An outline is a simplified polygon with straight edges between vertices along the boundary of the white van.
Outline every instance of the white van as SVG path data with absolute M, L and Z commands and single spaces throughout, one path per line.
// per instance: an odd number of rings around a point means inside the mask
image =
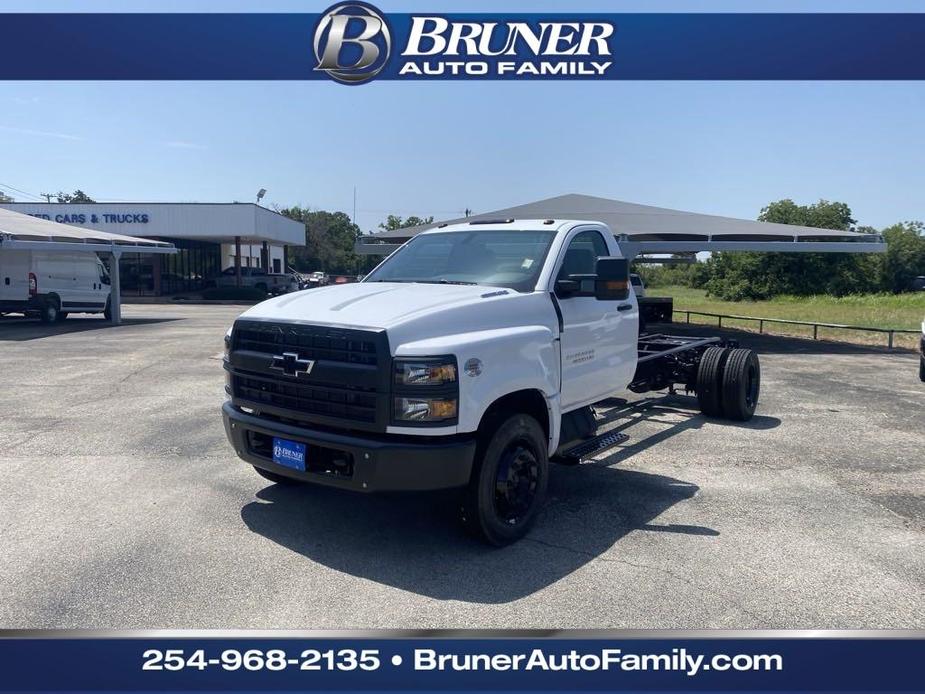
M 70 313 L 99 313 L 110 319 L 110 280 L 107 270 L 95 253 L 12 250 L 0 250 L 0 313 L 21 313 L 31 316 L 39 316 L 43 322 L 49 323 L 63 320 Z

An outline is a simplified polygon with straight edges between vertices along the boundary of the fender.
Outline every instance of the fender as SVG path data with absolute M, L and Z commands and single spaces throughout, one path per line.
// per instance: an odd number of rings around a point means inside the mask
M 522 390 L 537 390 L 546 397 L 550 423 L 550 450 L 554 451 L 558 441 L 560 420 L 558 389 L 560 364 L 556 334 L 547 326 L 519 326 L 514 327 L 462 333 L 431 338 L 404 344 L 396 348 L 395 357 L 432 356 L 436 354 L 452 354 L 456 356 L 459 372 L 460 399 L 458 424 L 453 430 L 443 429 L 438 433 L 467 433 L 476 431 L 483 416 L 491 404 L 503 396 Z M 471 359 L 477 359 L 481 364 L 481 374 L 468 376 L 465 365 Z M 408 432 L 402 427 L 389 427 L 390 432 L 420 434 L 420 428 Z

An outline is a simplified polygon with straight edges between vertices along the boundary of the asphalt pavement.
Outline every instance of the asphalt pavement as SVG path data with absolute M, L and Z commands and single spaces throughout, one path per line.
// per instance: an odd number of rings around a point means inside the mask
M 547 506 L 528 538 L 504 550 L 486 547 L 463 534 L 454 519 L 454 494 L 358 495 L 318 487 L 286 488 L 268 483 L 233 455 L 222 429 L 222 338 L 241 306 L 128 305 L 123 326 L 111 327 L 99 318 L 74 316 L 58 326 L 0 317 L 0 628 L 802 628 L 925 627 L 925 384 L 919 382 L 916 355 L 846 345 L 740 334 L 743 343 L 760 351 L 763 370 L 761 403 L 754 421 L 741 425 L 705 420 L 687 396 L 637 396 L 609 403 L 599 414 L 631 438 L 594 462 L 571 468 L 553 466 Z

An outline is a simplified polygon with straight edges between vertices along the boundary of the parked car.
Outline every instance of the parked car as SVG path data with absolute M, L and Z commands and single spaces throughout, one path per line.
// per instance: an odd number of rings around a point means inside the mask
M 329 279 L 327 274 L 322 271 L 315 271 L 304 277 L 303 281 L 300 285 L 300 289 L 307 289 L 320 287 L 329 284 Z
M 925 291 L 925 276 L 919 276 L 914 278 L 911 284 L 911 289 L 914 291 Z
M 299 290 L 299 283 L 293 275 L 267 273 L 263 268 L 241 267 L 241 287 L 250 287 L 264 291 L 270 294 L 281 294 Z M 236 270 L 233 266 L 223 271 L 214 281 L 215 287 L 237 287 Z
M 50 323 L 63 320 L 71 313 L 103 314 L 106 318 L 110 318 L 110 280 L 108 272 L 95 253 L 12 250 L 0 251 L 0 313 L 20 313 L 30 316 L 38 316 L 43 322 Z

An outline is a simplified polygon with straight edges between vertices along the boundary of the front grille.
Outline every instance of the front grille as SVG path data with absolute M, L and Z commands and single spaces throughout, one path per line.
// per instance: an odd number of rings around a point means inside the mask
M 376 412 L 377 400 L 375 391 L 348 389 L 334 386 L 306 385 L 286 380 L 244 375 L 237 375 L 234 379 L 234 394 L 253 403 L 263 403 L 280 409 L 309 414 L 314 414 L 372 423 L 376 421 Z
M 351 330 L 347 331 L 328 328 L 321 326 L 310 326 L 290 324 L 248 323 L 235 330 L 235 344 L 237 349 L 254 351 L 269 354 L 278 354 L 283 351 L 297 351 L 302 358 L 356 364 L 377 365 L 377 346 L 375 340 Z
M 388 398 L 391 360 L 385 331 L 334 328 L 326 326 L 241 320 L 234 325 L 230 362 L 233 399 L 241 404 L 271 415 L 286 417 L 298 422 L 317 423 L 349 429 L 384 430 L 389 416 Z M 280 361 L 274 358 L 285 353 L 296 353 L 298 360 L 314 362 L 309 372 L 296 373 L 279 369 Z

